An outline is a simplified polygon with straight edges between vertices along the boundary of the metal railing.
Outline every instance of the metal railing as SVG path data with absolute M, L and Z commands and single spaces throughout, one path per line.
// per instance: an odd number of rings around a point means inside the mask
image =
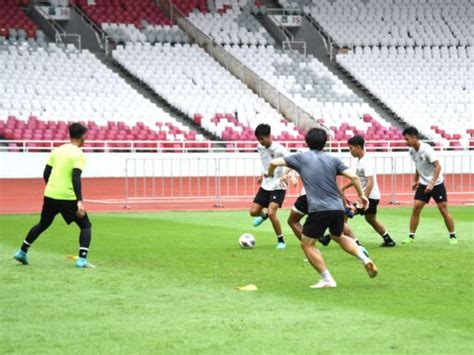
M 259 179 L 262 173 L 261 160 L 257 157 L 208 157 L 193 158 L 186 157 L 178 158 L 173 157 L 153 158 L 131 158 L 125 160 L 125 192 L 124 203 L 126 208 L 135 203 L 156 203 L 162 201 L 182 201 L 201 200 L 214 201 L 215 207 L 221 207 L 223 202 L 227 200 L 251 200 L 259 187 Z M 378 185 L 383 199 L 393 204 L 398 204 L 400 200 L 409 201 L 413 193 L 411 186 L 415 169 L 412 161 L 406 156 L 382 156 L 372 156 L 375 162 Z M 443 168 L 444 180 L 449 194 L 466 201 L 472 201 L 474 197 L 474 155 L 456 155 L 448 153 L 438 157 Z M 287 196 L 293 198 L 299 195 L 302 187 L 301 180 L 297 185 L 288 187 Z M 348 166 L 354 165 L 355 160 L 343 153 L 340 157 Z M 356 199 L 355 191 L 349 191 L 345 194 L 348 198 Z M 338 182 L 342 184 L 344 179 L 340 178 Z
M 257 143 L 254 141 L 162 141 L 140 140 L 91 140 L 86 142 L 82 149 L 86 152 L 109 153 L 134 153 L 138 152 L 161 153 L 185 153 L 200 152 L 218 153 L 256 152 Z M 11 152 L 16 153 L 23 152 L 27 153 L 44 152 L 49 152 L 57 147 L 70 141 L 67 140 L 0 140 L 0 152 Z M 365 146 L 367 152 L 399 152 L 408 151 L 405 141 L 366 141 Z M 425 141 L 432 145 L 436 151 L 467 151 L 474 152 L 474 146 L 463 147 L 459 146 L 443 146 L 432 141 Z M 343 141 L 332 141 L 327 143 L 326 151 L 335 152 L 349 152 L 347 142 Z M 304 141 L 277 141 L 293 152 L 294 151 L 307 148 Z

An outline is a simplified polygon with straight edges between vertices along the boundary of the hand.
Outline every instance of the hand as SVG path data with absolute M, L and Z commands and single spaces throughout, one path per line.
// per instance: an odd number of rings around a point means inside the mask
M 369 202 L 368 198 L 364 195 L 360 197 L 361 203 L 363 209 L 366 210 L 369 208 Z
M 291 184 L 295 187 L 298 185 L 298 178 L 295 176 L 291 176 L 290 179 Z
M 434 187 L 433 183 L 429 183 L 426 188 L 425 191 L 425 193 L 431 193 Z
M 76 214 L 79 218 L 83 218 L 85 216 L 86 212 L 85 207 L 82 201 L 78 201 L 77 203 L 77 207 L 78 209 L 76 213 Z
M 285 174 L 281 176 L 280 180 L 280 184 L 281 186 L 286 188 L 287 186 L 288 188 L 288 175 Z
M 261 176 L 257 179 L 257 183 L 260 184 L 261 184 L 263 180 L 263 176 Z
M 419 183 L 420 182 L 413 182 L 412 186 L 412 190 L 414 191 L 418 189 Z

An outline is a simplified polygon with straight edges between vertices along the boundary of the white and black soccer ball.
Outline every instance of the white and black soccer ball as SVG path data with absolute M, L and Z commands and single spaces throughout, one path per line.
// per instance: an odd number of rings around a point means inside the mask
M 239 245 L 244 249 L 250 249 L 254 248 L 256 241 L 255 243 L 255 239 L 253 235 L 248 233 L 245 233 L 241 235 L 239 239 Z

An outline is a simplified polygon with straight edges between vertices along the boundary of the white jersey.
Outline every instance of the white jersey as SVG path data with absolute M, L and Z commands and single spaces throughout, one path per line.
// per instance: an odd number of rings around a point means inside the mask
M 369 158 L 365 156 L 357 160 L 356 171 L 357 175 L 360 179 L 363 191 L 367 188 L 368 182 L 367 177 L 373 177 L 373 187 L 369 196 L 366 197 L 373 199 L 380 200 L 381 196 L 377 181 L 375 169 L 375 163 L 374 159 Z
M 257 149 L 261 159 L 262 165 L 262 171 L 265 175 L 267 173 L 271 160 L 278 158 L 285 157 L 289 155 L 289 153 L 285 147 L 279 143 L 273 142 L 269 148 L 266 148 L 260 144 L 258 145 Z M 283 175 L 284 167 L 276 167 L 273 177 L 268 177 L 264 178 L 261 184 L 262 188 L 267 191 L 282 190 L 286 190 L 287 187 L 281 184 L 281 176 Z
M 414 148 L 409 148 L 409 153 L 411 157 L 415 164 L 416 169 L 420 177 L 419 179 L 419 183 L 424 185 L 428 185 L 431 181 L 433 177 L 435 168 L 434 167 L 434 162 L 438 160 L 436 154 L 434 150 L 431 146 L 426 143 L 422 142 L 417 152 Z M 441 172 L 438 178 L 435 183 L 435 186 L 443 183 L 444 179 Z

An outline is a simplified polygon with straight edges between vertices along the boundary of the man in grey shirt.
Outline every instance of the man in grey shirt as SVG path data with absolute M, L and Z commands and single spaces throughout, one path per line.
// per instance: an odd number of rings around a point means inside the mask
M 268 172 L 268 176 L 272 176 L 277 166 L 286 166 L 292 168 L 300 174 L 306 191 L 309 215 L 303 227 L 303 232 L 301 240 L 301 246 L 309 262 L 322 277 L 320 281 L 309 287 L 316 288 L 336 287 L 336 283 L 326 266 L 322 255 L 315 247 L 316 241 L 323 236 L 328 227 L 332 238 L 347 252 L 357 257 L 364 265 L 370 277 L 375 277 L 377 273 L 377 268 L 371 259 L 366 256 L 353 239 L 343 235 L 344 221 L 344 210 L 342 198 L 337 185 L 337 175 L 342 175 L 351 180 L 361 200 L 365 210 L 368 206 L 368 200 L 361 187 L 360 181 L 356 174 L 352 171 L 339 159 L 323 152 L 327 139 L 327 133 L 323 129 L 313 128 L 306 134 L 306 142 L 311 151 L 272 160 Z

